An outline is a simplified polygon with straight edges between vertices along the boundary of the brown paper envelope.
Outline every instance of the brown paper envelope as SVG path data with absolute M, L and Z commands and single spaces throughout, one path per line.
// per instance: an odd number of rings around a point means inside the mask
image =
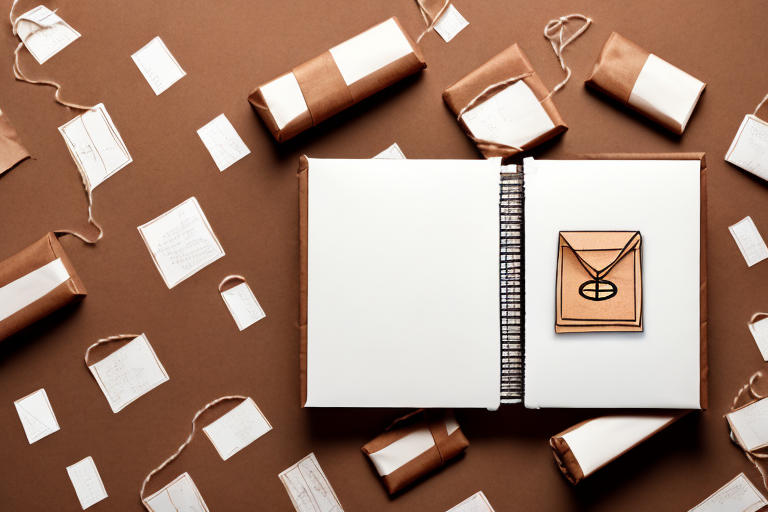
M 7 116 L 0 109 L 0 175 L 9 170 L 17 164 L 30 156 L 27 150 Z

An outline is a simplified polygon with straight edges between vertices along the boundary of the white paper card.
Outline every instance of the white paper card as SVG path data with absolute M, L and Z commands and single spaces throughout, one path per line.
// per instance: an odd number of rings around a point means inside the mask
M 739 222 L 729 227 L 731 233 L 748 265 L 750 267 L 763 260 L 768 258 L 768 249 L 750 216 L 747 216 Z
M 92 458 L 89 456 L 79 462 L 66 468 L 83 510 L 108 497 L 105 489 L 95 464 Z
M 732 412 L 727 415 L 729 422 L 734 430 L 737 437 L 742 445 L 747 451 L 751 451 L 768 446 L 768 399 L 762 399 L 737 410 Z
M 132 55 L 132 58 L 147 81 L 157 96 L 166 90 L 186 74 L 173 56 L 167 48 L 159 36 L 157 36 L 141 49 Z
M 45 296 L 70 278 L 69 274 L 60 257 L 41 267 L 15 280 L 0 288 L 0 321 L 4 320 Z
M 164 214 L 138 228 L 155 264 L 168 287 L 172 288 L 184 280 L 225 255 L 224 251 L 211 228 L 195 197 L 192 197 Z
M 735 478 L 712 495 L 696 507 L 692 508 L 689 512 L 756 512 L 768 504 L 768 502 L 743 473 L 741 473 Z
M 768 123 L 753 115 L 746 115 L 726 155 L 725 160 L 768 181 Z
M 343 509 L 336 495 L 316 459 L 314 453 L 310 454 L 297 463 L 281 473 L 279 477 L 286 489 L 297 512 L 343 512 Z
M 223 113 L 197 131 L 204 144 L 210 153 L 220 171 L 224 170 L 250 153 L 250 151 L 239 136 L 234 128 Z
M 393 143 L 390 147 L 385 150 L 372 158 L 379 159 L 405 159 L 405 156 L 400 148 L 397 143 Z
M 88 366 L 108 401 L 113 412 L 117 413 L 130 403 L 170 379 L 144 334 L 142 334 L 97 363 Z
M 768 317 L 757 322 L 748 324 L 750 330 L 765 361 L 768 361 Z
M 494 511 L 484 494 L 480 491 L 474 495 L 449 510 L 448 512 L 494 512 Z
M 221 293 L 223 299 L 234 319 L 240 331 L 243 330 L 266 316 L 263 310 L 260 306 L 248 284 L 244 282 L 236 286 Z
M 49 401 L 47 394 L 44 389 L 40 389 L 14 402 L 14 404 L 29 442 L 31 444 L 59 430 L 60 428 Z
M 203 429 L 224 461 L 259 438 L 272 429 L 271 425 L 252 399 L 248 399 Z
M 457 34 L 469 25 L 468 21 L 464 18 L 454 6 L 450 4 L 436 22 L 433 29 L 447 42 L 451 41 Z
M 46 7 L 41 5 L 21 15 L 17 20 L 17 33 L 28 50 L 39 63 L 43 63 L 80 37 L 80 34 L 76 31 L 57 15 Z
M 75 118 L 59 128 L 59 129 L 78 168 L 85 177 L 87 189 L 91 190 L 121 169 L 133 161 L 122 139 L 106 109 L 103 104 L 98 104 L 94 108 Z
M 144 500 L 144 502 L 150 512 L 209 512 L 208 508 L 190 476 L 185 472 L 163 488 L 154 494 Z
M 534 94 L 525 82 L 518 81 L 465 113 L 462 118 L 473 135 L 480 139 L 499 143 L 513 147 L 521 147 L 554 129 L 555 125 Z
M 289 72 L 260 87 L 261 92 L 265 102 L 279 130 L 281 130 L 291 121 L 308 111 L 308 107 L 300 87 L 293 73 Z

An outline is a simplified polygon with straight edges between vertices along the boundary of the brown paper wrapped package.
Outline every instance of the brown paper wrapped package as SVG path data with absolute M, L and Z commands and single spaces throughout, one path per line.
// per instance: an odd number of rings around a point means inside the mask
M 412 52 L 383 67 L 348 86 L 345 81 L 329 50 L 324 53 L 296 67 L 292 70 L 308 108 L 309 109 L 280 128 L 268 106 L 261 89 L 274 79 L 254 89 L 250 94 L 248 100 L 252 107 L 260 116 L 278 142 L 283 142 L 316 125 L 335 114 L 410 75 L 422 70 L 427 66 L 420 49 L 400 24 L 397 18 L 392 18 L 412 48 Z
M 416 480 L 444 465 L 449 460 L 462 453 L 469 445 L 468 441 L 459 427 L 450 434 L 446 427 L 446 419 L 452 419 L 452 412 L 434 410 L 419 410 L 395 421 L 386 431 L 362 447 L 362 451 L 373 461 L 373 455 L 396 442 L 417 431 L 428 428 L 433 438 L 435 444 L 430 448 L 388 474 L 381 476 L 382 481 L 389 494 L 394 494 Z
M 9 170 L 17 164 L 30 156 L 28 152 L 10 121 L 0 109 L 0 175 Z
M 443 92 L 443 100 L 456 116 L 475 98 L 490 86 L 515 77 L 526 75 L 522 80 L 530 89 L 539 101 L 554 125 L 553 129 L 542 135 L 522 145 L 519 149 L 528 150 L 567 130 L 567 126 L 558 112 L 546 87 L 534 70 L 526 56 L 518 45 L 514 44 L 497 55 Z M 515 148 L 479 143 L 478 148 L 485 158 L 510 156 L 520 152 Z M 461 119 L 459 123 L 466 134 L 472 135 L 466 124 Z
M 37 242 L 0 263 L 0 288 L 34 271 L 55 260 L 60 259 L 70 277 L 46 295 L 8 317 L 0 321 L 0 341 L 50 314 L 60 308 L 75 301 L 80 300 L 86 296 L 86 290 L 83 284 L 63 249 L 55 234 L 49 233 Z

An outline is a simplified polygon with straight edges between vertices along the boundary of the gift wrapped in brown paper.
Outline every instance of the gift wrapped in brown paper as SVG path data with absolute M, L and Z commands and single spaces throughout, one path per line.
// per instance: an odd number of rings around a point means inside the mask
M 558 434 L 550 439 L 550 445 L 559 468 L 571 483 L 576 484 L 596 471 L 668 426 L 684 415 L 684 412 L 653 415 L 623 416 L 607 416 L 584 421 Z
M 518 45 L 514 44 L 444 91 L 443 98 L 448 107 L 452 110 L 464 132 L 473 139 L 484 157 L 507 157 L 536 146 L 567 130 L 566 125 L 556 108 L 549 92 Z
M 655 121 L 678 135 L 682 134 L 699 99 L 706 85 L 702 82 L 618 34 L 613 32 L 604 46 L 590 76 L 586 84 L 604 93 Z
M 412 74 L 427 67 L 421 51 L 402 27 L 396 17 L 383 22 L 253 90 L 249 96 L 250 103 L 279 142 L 287 140 L 354 104 Z
M 17 164 L 30 156 L 24 145 L 10 121 L 0 109 L 0 175 L 9 170 Z
M 380 476 L 389 494 L 393 494 L 418 479 L 441 466 L 464 451 L 469 443 L 462 432 L 451 411 L 431 410 L 419 410 L 395 421 L 385 432 L 365 445 L 362 450 L 370 459 Z
M 54 233 L 49 233 L 37 242 L 0 263 L 0 341 L 6 338 L 64 306 L 85 297 L 86 291 L 84 286 Z

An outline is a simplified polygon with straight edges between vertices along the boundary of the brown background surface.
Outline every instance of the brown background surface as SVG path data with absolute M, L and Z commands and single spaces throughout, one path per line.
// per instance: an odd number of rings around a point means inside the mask
M 765 366 L 745 323 L 753 312 L 767 309 L 768 262 L 748 269 L 726 227 L 749 215 L 768 236 L 768 185 L 722 160 L 741 122 L 768 90 L 768 2 L 762 0 L 670 2 L 666 0 L 516 2 L 455 0 L 470 25 L 449 44 L 432 33 L 421 42 L 429 68 L 278 147 L 245 99 L 252 88 L 394 14 L 415 37 L 424 24 L 413 0 L 162 2 L 71 1 L 61 4 L 60 15 L 84 36 L 41 67 L 24 50 L 21 65 L 30 76 L 57 79 L 69 101 L 105 104 L 135 161 L 95 189 L 95 213 L 107 235 L 93 248 L 69 237 L 62 242 L 90 293 L 87 299 L 0 343 L 0 510 L 81 510 L 64 467 L 92 455 L 110 496 L 89 510 L 141 511 L 138 495 L 143 477 L 183 443 L 193 414 L 208 401 L 227 394 L 251 395 L 275 429 L 225 463 L 203 435 L 149 486 L 150 493 L 188 470 L 212 511 L 293 510 L 277 474 L 313 450 L 347 511 L 444 511 L 482 489 L 496 510 L 687 510 L 743 470 L 757 483 L 757 473 L 730 440 L 724 417 L 736 392 L 753 372 Z M 564 76 L 541 32 L 547 21 L 573 11 L 593 16 L 595 24 L 565 52 L 574 78 L 554 99 L 570 131 L 532 152 L 535 157 L 559 158 L 578 153 L 706 151 L 709 164 L 710 410 L 688 416 L 574 488 L 558 473 L 547 439 L 596 411 L 530 411 L 516 405 L 496 412 L 461 410 L 456 415 L 471 444 L 465 457 L 391 500 L 360 449 L 403 410 L 303 410 L 299 409 L 297 193 L 296 172 L 298 156 L 368 158 L 397 141 L 408 158 L 478 158 L 478 154 L 441 101 L 441 91 L 503 49 L 518 41 L 550 89 Z M 14 39 L 7 18 L 11 0 L 0 2 L 5 21 L 0 36 L 0 104 L 34 157 L 0 178 L 0 258 L 6 258 L 54 229 L 86 229 L 86 201 L 78 173 L 57 128 L 77 114 L 53 103 L 53 89 L 15 82 L 11 70 Z M 613 29 L 709 84 L 682 138 L 582 86 L 603 44 Z M 172 290 L 166 288 L 135 228 L 192 196 L 197 197 L 227 255 Z M 171 379 L 115 415 L 82 360 L 86 348 L 99 338 L 125 332 L 146 333 Z M 159 34 L 188 75 L 157 97 L 129 56 Z M 220 173 L 195 131 L 223 111 L 253 153 Z M 268 316 L 240 333 L 215 288 L 230 273 L 244 274 Z M 44 386 L 62 430 L 29 446 L 12 402 Z M 232 407 L 224 406 L 202 419 L 206 423 Z M 23 0 L 18 15 L 35 6 L 35 0 Z

